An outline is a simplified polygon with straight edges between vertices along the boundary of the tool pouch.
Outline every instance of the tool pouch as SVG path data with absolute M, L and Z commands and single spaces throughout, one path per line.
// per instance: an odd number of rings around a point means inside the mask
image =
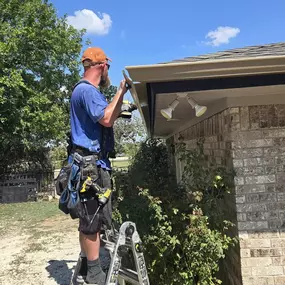
M 102 213 L 102 208 L 101 211 L 100 209 L 98 213 L 94 218 L 93 222 L 91 225 L 90 223 L 93 217 L 93 216 L 98 208 L 99 204 L 97 199 L 91 199 L 85 202 L 88 210 L 88 215 L 85 213 L 84 217 L 81 218 L 79 227 L 80 231 L 84 233 L 86 235 L 92 235 L 100 231 L 100 229 L 102 225 L 102 221 L 101 217 Z
M 72 166 L 70 163 L 63 167 L 62 167 L 56 179 L 56 185 L 55 183 L 56 191 L 57 195 L 61 196 L 62 192 L 63 193 L 65 188 L 67 187 L 68 181 L 70 174 Z
M 92 156 L 86 156 L 82 157 L 83 162 L 82 160 L 81 173 L 81 181 L 85 181 L 89 175 L 93 182 L 97 181 L 99 177 L 98 170 L 96 162 L 97 156 L 90 155 Z
M 70 197 L 70 193 L 67 187 L 66 187 L 64 191 L 61 194 L 59 201 L 59 209 L 66 214 L 69 214 L 70 211 L 67 206 L 68 204 L 69 199 Z
M 63 192 L 60 198 L 59 205 L 59 209 L 66 214 L 70 214 L 70 217 L 73 219 L 81 218 L 84 217 L 84 210 L 82 204 L 79 200 L 79 195 L 73 195 L 76 193 L 70 191 L 66 188 Z
M 84 209 L 81 201 L 78 201 L 78 203 L 76 203 L 75 207 L 71 208 L 69 213 L 71 218 L 74 219 L 82 219 L 85 215 Z
M 96 162 L 98 158 L 96 155 L 90 155 L 88 156 L 80 156 L 80 161 L 78 161 L 79 171 L 77 175 L 77 184 L 78 182 L 76 189 L 78 190 L 75 192 L 70 192 L 71 197 L 69 198 L 69 202 L 67 206 L 69 210 L 70 215 L 72 219 L 80 218 L 82 220 L 86 219 L 86 215 L 83 203 L 81 200 L 86 193 L 79 193 L 82 188 L 83 184 L 88 177 L 90 177 L 93 183 L 97 181 L 99 177 L 98 170 Z M 86 191 L 88 192 L 87 196 L 94 196 L 95 194 L 96 193 L 91 193 L 90 190 L 95 190 L 91 188 Z M 79 156 L 76 157 L 79 158 Z
M 100 211 L 100 220 L 101 220 L 103 225 L 107 228 L 110 228 L 112 223 L 112 193 L 107 203 L 103 208 L 101 213 Z M 111 179 L 109 171 L 108 171 L 101 169 L 99 174 L 100 178 L 100 182 L 99 180 L 98 183 L 103 189 L 108 189 L 106 188 L 112 189 Z
M 56 190 L 60 193 L 59 205 L 59 209 L 66 214 L 70 214 L 73 219 L 80 217 L 81 213 L 79 193 L 80 181 L 80 167 L 73 161 L 63 168 L 62 167 L 61 174 L 58 176 L 62 178 L 57 180 L 58 185 L 58 190 Z M 63 191 L 61 190 L 64 186 Z

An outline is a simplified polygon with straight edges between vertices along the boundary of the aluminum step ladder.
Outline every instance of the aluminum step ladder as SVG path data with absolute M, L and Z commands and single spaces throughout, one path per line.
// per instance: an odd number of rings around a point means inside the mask
M 128 221 L 123 223 L 117 233 L 105 231 L 105 233 L 101 239 L 101 244 L 105 249 L 109 251 L 111 259 L 106 279 L 105 285 L 126 285 L 126 281 L 128 284 L 141 285 L 150 285 L 146 266 L 142 248 L 142 243 L 139 235 L 137 231 L 135 223 Z M 81 258 L 79 254 L 79 257 L 70 285 L 82 285 L 76 282 L 76 278 L 81 264 Z M 128 254 L 132 253 L 132 260 L 135 265 L 130 268 L 124 266 L 124 259 L 128 261 Z

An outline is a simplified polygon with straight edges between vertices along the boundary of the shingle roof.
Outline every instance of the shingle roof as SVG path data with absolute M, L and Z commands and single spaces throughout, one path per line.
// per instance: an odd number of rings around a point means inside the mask
M 279 43 L 275 43 L 255 46 L 251 46 L 240 48 L 223 51 L 202 55 L 190 57 L 186 57 L 186 58 L 174 60 L 169 62 L 165 62 L 164 64 L 171 63 L 188 62 L 192 62 L 212 60 L 226 59 L 233 58 L 251 57 L 272 56 L 285 55 L 285 42 L 281 42 Z

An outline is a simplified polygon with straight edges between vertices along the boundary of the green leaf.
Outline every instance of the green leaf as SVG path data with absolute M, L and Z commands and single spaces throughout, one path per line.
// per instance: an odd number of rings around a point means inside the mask
M 119 203 L 119 209 L 123 220 L 131 220 L 135 222 L 145 247 L 145 256 L 151 284 L 164 285 L 174 285 L 178 284 L 193 285 L 193 280 L 198 277 L 200 285 L 210 285 L 221 284 L 215 276 L 219 269 L 220 260 L 224 259 L 229 249 L 236 244 L 236 240 L 227 235 L 226 229 L 234 225 L 225 219 L 221 209 L 220 194 L 225 195 L 230 186 L 226 181 L 231 181 L 229 172 L 213 167 L 208 168 L 201 148 L 194 150 L 186 150 L 184 146 L 176 145 L 176 149 L 181 149 L 182 153 L 176 152 L 177 157 L 183 157 L 184 168 L 183 179 L 177 185 L 175 174 L 172 170 L 169 155 L 169 146 L 164 141 L 157 139 L 148 139 L 142 142 L 131 163 L 128 172 L 116 176 L 116 188 L 122 197 Z M 214 180 L 217 175 L 221 177 L 223 182 Z M 213 190 L 214 181 L 216 181 L 217 188 Z
M 1 150 L 0 159 L 0 172 L 26 160 L 44 166 L 48 161 L 48 146 L 65 141 L 65 135 L 69 130 L 69 114 L 68 105 L 71 87 L 80 79 L 80 55 L 83 44 L 83 33 L 67 25 L 65 17 L 58 17 L 55 8 L 48 1 L 34 0 L 25 1 L 15 0 L 2 0 L 0 4 L 0 52 L 0 106 L 1 122 L 0 129 L 1 135 L 0 146 Z M 61 86 L 65 86 L 69 92 L 65 93 L 60 90 Z
M 179 211 L 177 208 L 173 208 L 173 213 L 176 215 Z

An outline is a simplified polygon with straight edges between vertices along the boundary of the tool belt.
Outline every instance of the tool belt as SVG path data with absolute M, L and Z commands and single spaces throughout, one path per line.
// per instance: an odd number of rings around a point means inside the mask
M 93 156 L 98 158 L 96 159 L 100 159 L 101 154 L 99 152 L 98 154 L 90 151 L 87 149 L 77 145 L 73 145 L 71 149 L 71 154 L 77 153 L 78 154 L 83 157 L 86 156 Z
M 56 187 L 56 191 L 59 196 L 60 194 L 59 205 L 59 209 L 65 213 L 70 215 L 72 219 L 79 218 L 83 218 L 85 214 L 81 201 L 88 199 L 96 199 L 96 197 L 103 190 L 95 183 L 99 178 L 99 174 L 96 162 L 98 159 L 98 154 L 86 155 L 84 156 L 76 152 L 71 153 L 72 161 L 62 168 L 57 178 Z
M 77 153 L 82 156 L 94 156 L 98 158 L 96 159 L 103 159 L 103 150 L 101 153 L 95 154 L 94 153 L 89 151 L 86 149 L 76 145 L 72 147 L 71 152 L 72 153 Z M 114 153 L 112 152 L 104 152 L 104 158 L 112 158 L 114 157 Z

